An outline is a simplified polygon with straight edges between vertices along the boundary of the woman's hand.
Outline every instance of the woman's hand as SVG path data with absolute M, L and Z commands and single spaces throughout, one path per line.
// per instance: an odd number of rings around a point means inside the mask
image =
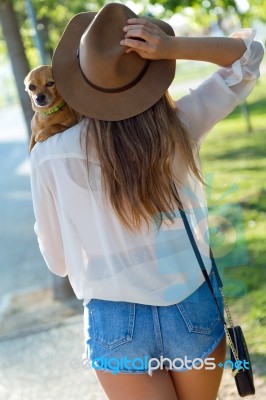
M 120 43 L 121 45 L 128 46 L 126 53 L 134 51 L 139 54 L 142 58 L 151 59 L 167 59 L 171 58 L 171 46 L 173 37 L 168 35 L 161 30 L 158 26 L 147 20 L 142 18 L 134 18 L 127 21 L 128 25 L 126 25 L 123 29 L 125 33 L 125 38 Z

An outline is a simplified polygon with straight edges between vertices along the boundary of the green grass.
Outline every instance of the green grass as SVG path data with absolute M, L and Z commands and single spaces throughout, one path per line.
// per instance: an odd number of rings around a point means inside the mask
M 265 94 L 266 78 L 262 78 L 248 99 L 248 106 L 252 128 L 252 132 L 247 132 L 245 120 L 239 107 L 228 117 L 219 123 L 207 137 L 202 146 L 201 153 L 202 164 L 205 175 L 210 183 L 206 190 L 210 212 L 210 230 L 215 254 L 225 254 L 225 256 L 217 259 L 219 268 L 225 284 L 225 289 L 236 323 L 243 326 L 247 342 L 251 351 L 252 359 L 256 366 L 256 372 L 266 378 L 266 252 L 265 248 L 266 218 L 266 182 L 265 178 L 266 164 L 266 98 Z

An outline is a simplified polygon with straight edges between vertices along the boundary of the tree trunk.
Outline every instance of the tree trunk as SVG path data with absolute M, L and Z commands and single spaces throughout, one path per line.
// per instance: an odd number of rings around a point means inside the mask
M 26 57 L 24 48 L 20 33 L 18 24 L 12 2 L 10 1 L 0 1 L 0 20 L 2 27 L 3 35 L 7 45 L 8 50 L 15 79 L 17 89 L 25 120 L 29 137 L 31 134 L 31 129 L 30 125 L 33 113 L 28 95 L 25 91 L 24 82 L 24 77 L 28 74 L 29 70 L 29 65 Z

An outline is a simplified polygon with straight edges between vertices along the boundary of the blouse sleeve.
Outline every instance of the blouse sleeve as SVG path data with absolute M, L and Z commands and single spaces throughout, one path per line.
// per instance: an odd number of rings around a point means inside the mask
M 188 130 L 188 131 L 197 142 L 201 142 L 204 138 L 206 134 L 215 124 L 233 111 L 236 106 L 248 96 L 253 89 L 257 80 L 260 76 L 259 69 L 264 53 L 263 47 L 259 42 L 253 41 L 256 33 L 254 29 L 243 29 L 231 35 L 231 37 L 240 38 L 245 42 L 246 50 L 242 57 L 234 62 L 231 66 L 220 68 L 215 72 L 197 88 L 176 102 L 177 109 L 181 120 Z
M 47 265 L 51 272 L 59 276 L 64 277 L 67 275 L 64 255 L 64 251 L 60 225 L 55 204 L 52 196 L 43 179 L 36 154 L 33 149 L 30 156 L 31 168 L 31 186 L 34 212 L 36 221 L 34 227 L 35 232 L 37 236 L 40 250 Z

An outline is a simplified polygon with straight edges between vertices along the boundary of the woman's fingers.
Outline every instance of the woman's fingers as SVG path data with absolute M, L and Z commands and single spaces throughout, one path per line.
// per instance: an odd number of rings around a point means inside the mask
M 125 52 L 128 53 L 129 53 L 133 51 L 137 52 L 142 58 L 152 59 L 153 58 L 153 50 L 151 46 L 145 42 L 143 42 L 140 40 L 129 39 L 125 39 L 120 42 L 120 44 L 121 44 L 128 47 Z
M 154 36 L 156 36 L 156 34 L 155 32 L 144 29 L 141 27 L 136 26 L 131 28 L 126 31 L 125 32 L 125 38 L 139 38 L 143 40 L 150 41 L 152 41 Z
M 148 19 L 140 18 L 131 18 L 133 19 L 128 19 L 127 22 L 128 25 L 141 25 L 146 26 L 152 28 L 156 27 L 156 25 L 150 21 L 146 20 Z
M 147 40 L 152 41 L 154 37 L 155 38 L 159 36 L 159 33 L 160 29 L 154 24 L 143 19 L 139 19 L 138 23 L 133 23 L 126 25 L 123 29 L 125 33 L 125 37 L 127 38 L 132 37 L 138 37 L 144 39 L 142 40 Z M 132 20 L 128 20 L 131 21 L 135 21 L 133 18 Z M 145 23 L 141 23 L 141 21 L 143 22 Z
M 164 41 L 167 35 L 163 32 L 154 24 L 144 19 L 138 18 L 140 19 L 131 19 L 127 21 L 128 25 L 126 25 L 123 29 L 125 33 L 125 38 L 120 43 L 130 48 L 125 51 L 128 53 L 132 51 L 136 51 L 140 56 L 146 58 L 155 59 L 162 58 L 163 54 Z
M 131 38 L 126 38 L 128 39 L 125 39 L 120 42 L 121 44 L 132 48 L 133 49 L 137 49 L 145 51 L 146 49 L 146 52 L 149 46 L 147 43 L 137 39 L 138 40 L 135 40 Z
M 139 26 L 146 27 L 148 29 L 153 29 L 157 27 L 157 25 L 148 21 L 144 19 L 138 18 L 140 19 L 131 19 L 127 20 L 127 24 L 126 27 L 129 28 L 133 26 Z

